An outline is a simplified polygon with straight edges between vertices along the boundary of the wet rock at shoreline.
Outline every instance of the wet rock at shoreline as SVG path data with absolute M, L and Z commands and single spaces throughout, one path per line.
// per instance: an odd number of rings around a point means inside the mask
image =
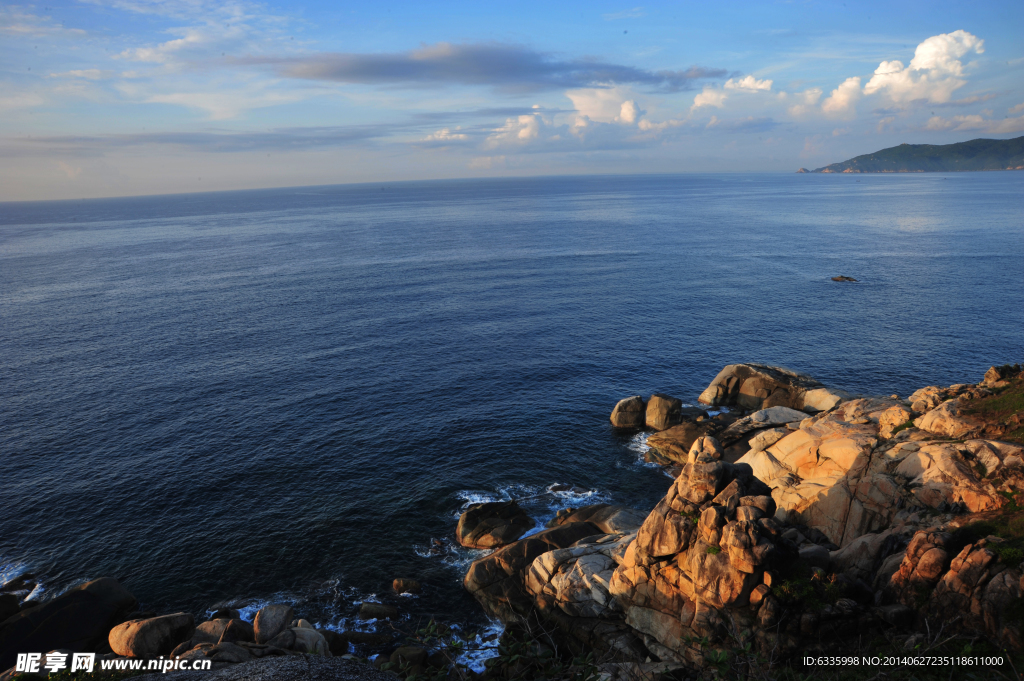
M 107 639 L 108 631 L 136 607 L 136 598 L 113 578 L 101 578 L 71 589 L 52 600 L 15 614 L 0 625 L 0 669 L 7 669 L 15 664 L 17 653 L 28 651 L 47 651 L 57 649 L 66 649 L 77 652 L 94 650 Z
M 565 509 L 569 512 L 560 512 L 547 524 L 549 528 L 576 522 L 588 522 L 596 526 L 602 534 L 618 534 L 634 532 L 642 525 L 647 513 L 619 505 L 605 504 L 595 504 L 575 509 Z
M 534 527 L 536 523 L 514 500 L 505 502 L 492 502 L 471 505 L 461 516 L 456 531 L 456 538 L 461 545 L 470 548 L 488 549 L 505 545 L 517 540 L 526 532 Z
M 393 606 L 380 603 L 370 602 L 365 602 L 360 605 L 359 614 L 360 618 L 365 619 L 396 619 L 399 615 L 398 609 Z
M 815 379 L 780 367 L 758 364 L 735 364 L 724 367 L 698 399 L 701 403 L 713 406 L 739 406 L 746 409 L 756 410 L 776 406 L 783 406 L 798 410 L 807 409 L 822 411 L 830 409 L 851 396 L 843 391 L 827 388 Z

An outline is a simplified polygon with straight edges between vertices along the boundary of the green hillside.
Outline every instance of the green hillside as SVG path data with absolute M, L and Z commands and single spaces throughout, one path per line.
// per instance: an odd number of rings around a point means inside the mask
M 947 145 L 919 145 L 903 144 L 823 167 L 810 172 L 825 173 L 910 172 L 940 172 L 1002 170 L 1024 170 L 1024 136 L 1009 140 L 979 139 Z M 800 172 L 809 172 L 803 168 Z

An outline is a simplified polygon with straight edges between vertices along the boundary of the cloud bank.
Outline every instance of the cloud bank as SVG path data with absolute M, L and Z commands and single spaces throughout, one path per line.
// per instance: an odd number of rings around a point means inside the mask
M 653 71 L 591 59 L 564 59 L 520 45 L 503 43 L 467 43 L 457 44 L 442 42 L 405 52 L 367 54 L 353 53 L 321 53 L 299 57 L 244 59 L 241 63 L 271 65 L 282 75 L 293 78 L 356 84 L 422 86 L 439 84 L 489 86 L 508 91 L 520 92 L 619 85 L 640 85 L 670 92 L 694 88 L 697 80 L 726 77 L 726 70 L 693 66 L 686 69 Z

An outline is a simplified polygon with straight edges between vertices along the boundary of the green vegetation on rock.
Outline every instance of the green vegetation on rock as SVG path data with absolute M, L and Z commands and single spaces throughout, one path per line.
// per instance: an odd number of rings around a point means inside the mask
M 1024 136 L 1008 140 L 978 139 L 947 145 L 903 144 L 816 169 L 815 173 L 885 173 L 908 172 L 945 172 L 999 170 L 1024 170 Z

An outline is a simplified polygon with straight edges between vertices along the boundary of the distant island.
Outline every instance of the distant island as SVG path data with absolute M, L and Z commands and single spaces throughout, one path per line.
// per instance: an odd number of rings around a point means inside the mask
M 914 145 L 906 143 L 813 170 L 802 168 L 797 173 L 885 173 L 978 171 L 997 170 L 1024 170 L 1024 136 L 1008 140 L 978 139 L 947 145 Z

